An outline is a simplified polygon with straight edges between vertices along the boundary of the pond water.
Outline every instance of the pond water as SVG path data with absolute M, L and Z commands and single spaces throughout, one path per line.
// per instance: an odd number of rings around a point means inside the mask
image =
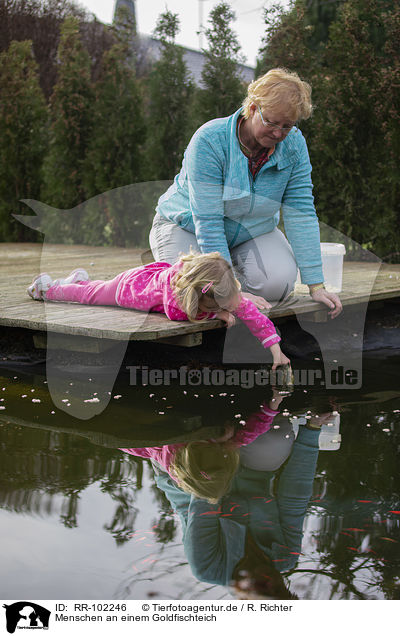
M 300 599 L 400 599 L 400 459 L 399 356 L 365 358 L 361 390 L 326 390 L 322 387 L 296 386 L 292 391 L 274 392 L 268 387 L 202 386 L 131 386 L 129 372 L 120 373 L 107 407 L 95 417 L 84 420 L 68 415 L 68 388 L 65 392 L 65 411 L 54 406 L 45 375 L 24 370 L 0 370 L 0 538 L 3 547 L 0 558 L 0 596 L 4 599 L 31 597 L 46 599 L 233 599 L 249 590 L 267 595 L 278 586 L 278 597 L 287 590 Z M 118 449 L 161 447 L 224 437 L 235 440 L 241 463 L 227 492 L 217 505 L 184 493 L 159 464 Z M 209 465 L 202 455 L 202 473 L 206 482 L 215 467 Z M 86 399 L 106 400 L 106 395 L 87 393 Z M 71 376 L 71 382 L 88 384 L 89 378 Z M 279 414 L 271 416 L 270 408 L 279 402 Z M 264 561 L 264 566 L 252 571 L 254 560 Z M 234 571 L 237 580 L 236 589 L 229 585 Z

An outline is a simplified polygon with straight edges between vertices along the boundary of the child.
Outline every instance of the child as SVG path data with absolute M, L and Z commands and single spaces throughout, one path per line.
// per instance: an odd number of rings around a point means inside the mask
M 231 267 L 218 252 L 200 254 L 192 253 L 182 256 L 174 266 L 163 262 L 157 262 L 131 269 L 121 273 L 109 281 L 90 281 L 87 272 L 82 269 L 76 269 L 68 278 L 53 281 L 48 274 L 40 274 L 27 289 L 29 296 L 36 300 L 72 302 L 95 305 L 113 305 L 145 311 L 165 313 L 170 320 L 186 320 L 197 322 L 212 318 L 218 318 L 224 321 L 229 329 L 235 322 L 235 316 L 247 324 L 250 330 L 265 348 L 270 348 L 273 358 L 273 371 L 279 365 L 290 364 L 289 360 L 282 352 L 279 345 L 280 338 L 277 334 L 272 322 L 258 310 L 256 306 L 240 293 L 240 284 L 235 277 Z
M 268 404 L 264 403 L 258 413 L 251 415 L 243 426 L 235 432 L 233 425 L 227 422 L 224 428 L 224 434 L 218 438 L 205 441 L 195 441 L 154 447 L 132 448 L 120 448 L 120 450 L 132 455 L 150 459 L 158 464 L 165 470 L 181 489 L 197 498 L 206 500 L 210 503 L 217 503 L 228 492 L 233 478 L 239 468 L 239 447 L 248 445 L 270 429 L 275 417 L 279 412 L 277 408 L 282 400 L 277 391 L 273 390 L 274 397 Z

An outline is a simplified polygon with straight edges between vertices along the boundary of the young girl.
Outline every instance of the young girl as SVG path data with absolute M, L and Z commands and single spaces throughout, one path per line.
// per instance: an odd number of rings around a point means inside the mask
M 114 305 L 143 311 L 165 313 L 170 320 L 187 320 L 194 322 L 215 318 L 223 320 L 229 329 L 235 322 L 235 317 L 245 322 L 250 330 L 265 348 L 270 348 L 273 358 L 273 371 L 279 365 L 290 364 L 289 359 L 282 353 L 279 343 L 280 339 L 271 321 L 257 309 L 255 305 L 240 293 L 240 284 L 235 277 L 231 267 L 218 252 L 200 254 L 192 253 L 181 257 L 174 266 L 164 262 L 157 262 L 127 270 L 109 281 L 90 281 L 87 272 L 81 268 L 73 271 L 68 278 L 53 281 L 48 274 L 40 274 L 27 289 L 29 296 L 36 300 L 72 302 L 94 305 Z

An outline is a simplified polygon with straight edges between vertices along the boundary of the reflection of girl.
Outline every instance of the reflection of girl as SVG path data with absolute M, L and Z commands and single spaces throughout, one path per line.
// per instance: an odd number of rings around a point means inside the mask
M 300 426 L 299 433 L 293 445 L 292 453 L 280 473 L 276 493 L 271 488 L 271 482 L 276 476 L 276 472 L 254 470 L 241 466 L 234 477 L 229 493 L 216 505 L 185 495 L 165 473 L 156 475 L 157 485 L 164 491 L 179 515 L 182 523 L 184 548 L 193 573 L 198 579 L 209 583 L 225 585 L 233 584 L 236 595 L 248 598 L 293 598 L 285 586 L 281 573 L 294 569 L 301 550 L 303 520 L 311 494 L 319 447 L 318 442 L 319 430 Z
M 261 411 L 248 419 L 245 425 L 235 433 L 232 425 L 225 426 L 225 431 L 222 437 L 207 441 L 197 441 L 157 447 L 120 449 L 130 454 L 152 459 L 165 469 L 171 478 L 187 493 L 211 503 L 217 503 L 228 490 L 239 465 L 239 447 L 253 442 L 257 437 L 270 429 L 272 422 L 279 411 L 271 409 L 272 401 L 268 404 L 263 405 Z
M 232 267 L 216 252 L 207 254 L 189 254 L 181 257 L 179 262 L 173 266 L 163 262 L 153 263 L 122 272 L 110 281 L 90 281 L 87 272 L 82 269 L 75 270 L 67 279 L 53 281 L 48 274 L 40 274 L 27 289 L 27 294 L 36 300 L 71 302 L 92 305 L 114 305 L 149 312 L 165 313 L 170 320 L 187 320 L 194 322 L 214 318 L 224 320 L 229 328 L 235 323 L 235 316 L 247 324 L 250 330 L 265 348 L 270 348 L 273 358 L 273 368 L 290 362 L 282 352 L 279 343 L 280 339 L 271 321 L 257 309 L 255 305 L 241 294 L 240 285 L 234 276 Z

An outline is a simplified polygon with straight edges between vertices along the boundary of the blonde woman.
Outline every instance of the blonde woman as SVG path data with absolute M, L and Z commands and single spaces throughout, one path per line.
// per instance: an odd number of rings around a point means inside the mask
M 332 319 L 341 312 L 342 306 L 338 296 L 325 290 L 323 282 L 319 229 L 312 193 L 311 168 L 306 142 L 297 125 L 300 120 L 309 118 L 312 112 L 311 89 L 296 73 L 276 67 L 250 84 L 242 107 L 230 116 L 209 121 L 197 130 L 186 149 L 181 170 L 168 190 L 159 200 L 150 236 L 150 245 L 155 259 L 175 264 L 180 252 L 187 253 L 192 248 L 203 253 L 218 251 L 234 268 L 245 295 L 260 308 L 266 308 L 269 301 L 281 301 L 292 291 L 299 267 L 302 282 L 308 285 L 313 298 L 329 307 Z M 278 227 L 281 210 L 287 239 Z
M 273 324 L 268 317 L 262 314 L 252 302 L 241 294 L 240 284 L 235 277 L 231 267 L 218 253 L 199 254 L 193 253 L 184 256 L 173 266 L 165 262 L 157 262 L 124 271 L 109 281 L 91 281 L 86 270 L 79 268 L 75 270 L 65 279 L 54 280 L 47 274 L 43 273 L 36 277 L 27 290 L 28 295 L 35 300 L 70 302 L 92 305 L 114 305 L 149 312 L 165 313 L 170 320 L 186 320 L 197 322 L 213 318 L 222 319 L 229 328 L 235 323 L 235 317 L 245 322 L 253 334 L 265 348 L 270 348 L 273 359 L 273 370 L 290 362 L 280 349 L 280 339 Z

